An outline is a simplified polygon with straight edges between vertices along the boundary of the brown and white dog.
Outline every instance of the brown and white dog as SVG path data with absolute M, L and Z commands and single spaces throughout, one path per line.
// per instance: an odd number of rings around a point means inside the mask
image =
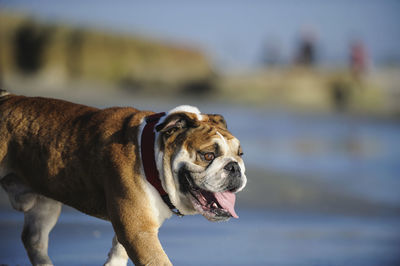
M 120 107 L 100 109 L 54 99 L 18 96 L 0 90 L 0 172 L 1 184 L 8 194 L 13 208 L 24 212 L 25 216 L 22 239 L 32 265 L 53 265 L 47 254 L 48 235 L 58 219 L 62 203 L 71 206 L 87 214 L 111 221 L 116 234 L 105 265 L 126 265 L 129 256 L 136 265 L 172 265 L 158 240 L 158 229 L 166 218 L 170 217 L 174 212 L 179 215 L 201 214 L 209 220 L 214 221 L 226 220 L 237 216 L 234 209 L 235 193 L 243 189 L 246 183 L 245 168 L 241 157 L 242 151 L 238 140 L 229 132 L 222 116 L 201 114 L 197 108 L 189 106 L 180 106 L 167 113 L 156 114 L 152 112 Z

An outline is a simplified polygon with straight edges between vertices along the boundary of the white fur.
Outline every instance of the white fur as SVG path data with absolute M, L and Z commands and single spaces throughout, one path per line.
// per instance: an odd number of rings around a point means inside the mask
M 118 241 L 117 237 L 115 235 L 112 242 L 112 247 L 109 253 L 108 254 L 108 258 L 104 266 L 126 266 L 129 258 L 127 253 L 125 249 Z
M 179 193 L 179 189 L 176 184 L 179 184 L 178 180 L 175 180 L 174 176 L 177 176 L 177 173 L 173 173 L 173 169 L 179 169 L 174 165 L 171 170 L 171 166 L 168 162 L 164 162 L 164 153 L 160 151 L 158 145 L 155 145 L 155 151 L 157 160 L 156 161 L 157 168 L 158 168 L 162 177 L 162 184 L 164 189 L 167 193 L 172 203 L 181 213 L 186 214 L 191 214 L 193 211 L 192 205 L 188 206 L 184 204 L 185 200 L 181 198 L 181 193 Z M 181 150 L 177 155 L 174 162 L 178 161 L 180 162 L 184 161 L 188 161 L 187 156 L 188 158 L 187 151 Z M 156 144 L 157 140 L 158 135 L 156 137 Z M 176 159 L 181 158 L 183 159 Z
M 190 212 L 192 208 L 188 206 L 181 206 L 180 204 L 179 194 L 175 185 L 177 183 L 171 173 L 172 173 L 170 166 L 164 164 L 163 160 L 164 156 L 163 152 L 160 151 L 158 143 L 159 143 L 159 133 L 155 131 L 155 141 L 154 146 L 156 165 L 159 172 L 162 186 L 169 196 L 172 203 L 181 211 L 185 211 Z M 165 203 L 160 196 L 158 192 L 147 180 L 145 176 L 143 166 L 140 170 L 144 181 L 146 184 L 146 193 L 149 197 L 152 208 L 158 220 L 160 227 L 164 220 L 171 217 L 172 213 L 168 206 Z M 197 115 L 197 118 L 200 122 L 203 118 L 200 111 L 197 107 L 186 105 L 182 105 L 176 107 L 169 111 L 165 116 L 161 118 L 157 124 L 162 124 L 168 116 L 175 113 L 184 112 L 193 113 Z M 146 123 L 143 118 L 139 127 L 138 138 L 140 157 L 141 155 L 141 136 Z M 186 156 L 181 153 L 182 158 Z
M 196 107 L 188 105 L 180 105 L 182 106 L 178 106 L 168 112 L 168 115 L 170 115 L 174 113 L 183 112 L 193 113 L 196 114 L 200 115 L 201 114 L 200 110 Z M 199 120 L 201 120 L 200 118 Z
M 221 133 L 217 131 L 217 135 L 219 135 L 223 142 L 224 146 L 226 149 L 227 151 L 229 148 L 228 143 L 227 142 L 223 136 L 224 135 L 220 134 Z
M 165 219 L 169 218 L 172 216 L 172 212 L 166 204 L 162 199 L 158 191 L 146 180 L 145 179 L 146 184 L 145 191 L 149 198 L 151 207 L 152 207 L 154 214 L 156 215 L 159 226 L 161 226 Z
M 193 160 L 187 150 L 181 149 L 176 155 L 173 160 L 172 166 L 169 162 L 160 161 L 162 162 L 165 173 L 164 174 L 164 178 L 168 184 L 167 191 L 170 197 L 171 201 L 180 211 L 182 213 L 186 215 L 193 214 L 197 213 L 190 202 L 185 195 L 180 192 L 178 177 L 178 173 L 177 171 L 181 168 L 182 164 L 185 164 L 188 170 L 193 173 L 203 171 L 202 167 L 189 162 L 193 161 Z
M 162 124 L 169 115 L 176 113 L 184 112 L 196 114 L 199 121 L 202 121 L 203 118 L 199 109 L 196 107 L 188 105 L 182 105 L 174 108 L 167 112 L 167 115 L 160 119 L 161 120 L 157 123 L 160 124 Z

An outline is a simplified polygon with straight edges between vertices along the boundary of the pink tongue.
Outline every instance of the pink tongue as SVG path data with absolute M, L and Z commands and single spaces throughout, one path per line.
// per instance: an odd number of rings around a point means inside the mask
M 234 209 L 235 199 L 236 197 L 234 193 L 227 191 L 225 192 L 220 192 L 214 193 L 214 195 L 221 207 L 228 211 L 234 218 L 239 218 Z

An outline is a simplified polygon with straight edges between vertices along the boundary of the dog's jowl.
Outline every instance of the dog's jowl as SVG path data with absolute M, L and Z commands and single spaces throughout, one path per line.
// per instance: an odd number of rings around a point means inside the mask
M 238 217 L 234 207 L 235 193 L 243 189 L 246 184 L 245 168 L 242 158 L 242 150 L 239 142 L 228 130 L 224 118 L 220 115 L 202 114 L 196 107 L 180 106 L 166 113 L 159 113 L 119 107 L 100 109 L 53 99 L 17 96 L 1 90 L 0 97 L 0 175 L 2 187 L 7 191 L 12 206 L 25 214 L 22 239 L 32 265 L 53 265 L 47 254 L 48 236 L 59 216 L 62 203 L 71 206 L 82 212 L 111 222 L 116 233 L 105 265 L 126 265 L 128 257 L 137 265 L 172 265 L 158 240 L 158 230 L 164 220 L 172 215 L 185 215 L 200 214 L 211 221 L 220 221 Z

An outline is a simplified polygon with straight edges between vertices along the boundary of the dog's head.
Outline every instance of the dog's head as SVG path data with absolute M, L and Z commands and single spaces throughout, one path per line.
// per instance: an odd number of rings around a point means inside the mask
M 200 213 L 209 220 L 214 221 L 225 220 L 231 217 L 237 218 L 234 208 L 235 200 L 235 193 L 243 189 L 246 184 L 245 168 L 242 158 L 243 153 L 239 141 L 228 131 L 226 123 L 223 117 L 219 115 L 201 114 L 196 107 L 183 106 L 170 111 L 166 117 L 160 121 L 156 128 L 158 153 L 157 164 L 162 173 L 163 183 L 172 202 L 183 214 L 191 214 Z

